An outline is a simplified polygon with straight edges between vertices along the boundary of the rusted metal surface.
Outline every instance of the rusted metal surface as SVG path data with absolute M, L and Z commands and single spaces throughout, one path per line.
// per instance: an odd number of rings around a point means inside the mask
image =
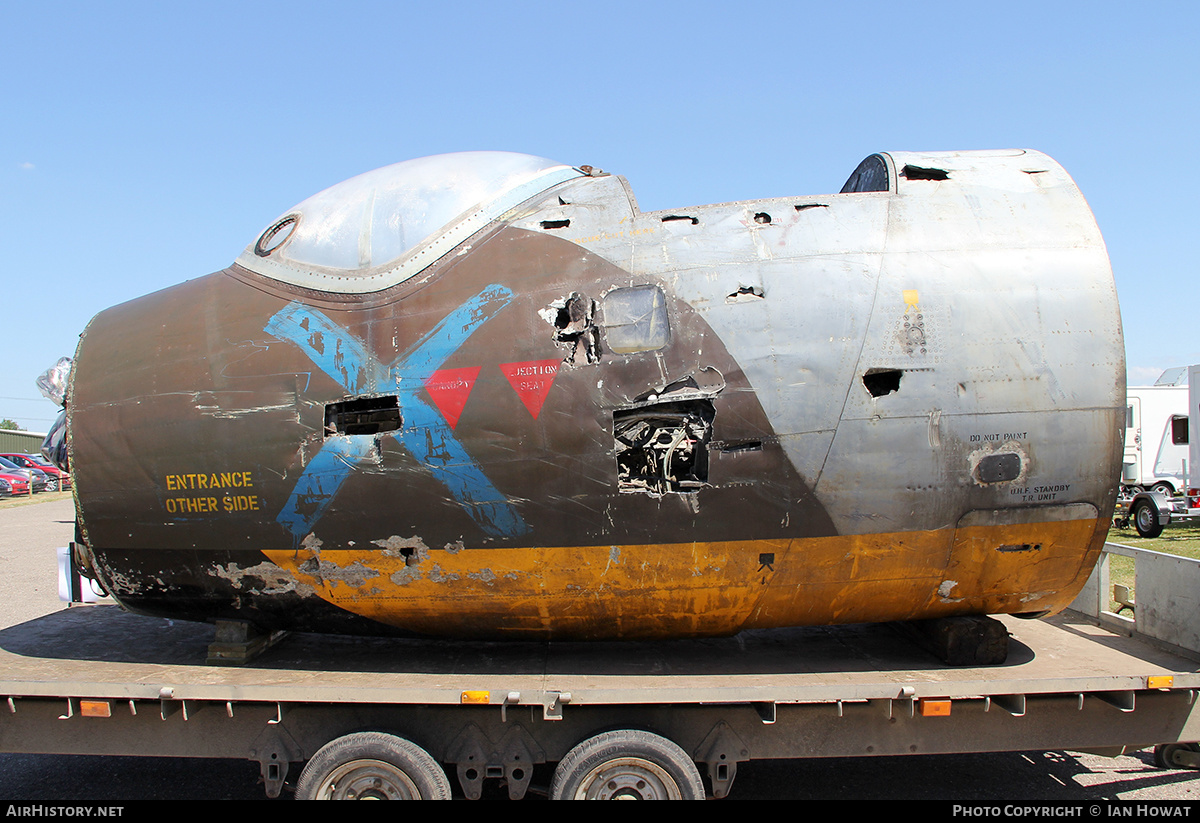
M 1086 580 L 1106 536 L 1120 464 L 1125 395 L 1123 345 L 1112 274 L 1095 221 L 1070 177 L 1044 154 L 1017 152 L 876 155 L 889 189 L 640 213 L 623 178 L 541 162 L 500 160 L 533 176 L 486 180 L 475 207 L 421 238 L 387 239 L 399 218 L 370 212 L 403 182 L 406 164 L 344 186 L 349 206 L 333 226 L 337 187 L 281 216 L 229 268 L 102 312 L 88 325 L 76 354 L 69 405 L 70 449 L 81 528 L 95 572 L 119 601 L 134 610 L 186 618 L 246 618 L 266 628 L 474 637 L 638 638 L 732 634 L 747 628 L 1057 610 L 1069 603 Z M 344 271 L 301 244 L 343 244 Z M 448 156 L 422 163 L 422 181 L 458 162 Z M 467 168 L 487 168 L 489 158 L 470 155 Z

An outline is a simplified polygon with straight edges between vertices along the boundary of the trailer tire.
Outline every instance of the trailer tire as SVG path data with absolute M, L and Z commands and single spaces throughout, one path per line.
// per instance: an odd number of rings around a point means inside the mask
M 640 730 L 619 730 L 601 734 L 584 741 L 569 751 L 555 770 L 551 787 L 550 799 L 672 799 L 701 800 L 705 798 L 705 790 L 695 763 L 681 747 L 658 735 Z
M 1148 490 L 1153 493 L 1158 493 L 1170 498 L 1175 497 L 1175 490 L 1171 483 L 1163 482 L 1156 483 Z
M 295 798 L 305 800 L 386 799 L 451 799 L 451 789 L 444 770 L 425 750 L 403 738 L 378 732 L 360 732 L 337 738 L 321 748 L 304 767 L 297 783 Z
M 1175 752 L 1181 750 L 1196 752 L 1200 752 L 1200 744 L 1194 743 L 1181 743 L 1177 744 L 1162 744 L 1155 747 L 1154 752 L 1154 763 L 1158 768 L 1167 769 L 1194 768 L 1189 766 L 1181 766 L 1176 764 L 1173 759 Z
M 1159 511 L 1157 506 L 1153 501 L 1144 497 L 1137 500 L 1133 505 L 1130 518 L 1138 534 L 1145 538 L 1153 538 L 1158 536 L 1162 533 L 1163 527 L 1159 521 Z

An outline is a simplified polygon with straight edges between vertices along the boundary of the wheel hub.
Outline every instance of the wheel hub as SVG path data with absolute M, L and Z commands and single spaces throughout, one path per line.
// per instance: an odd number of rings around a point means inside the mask
M 321 799 L 342 800 L 390 800 L 421 799 L 420 793 L 414 782 L 401 770 L 392 764 L 378 760 L 356 760 L 343 765 L 333 771 L 319 790 L 318 795 Z
M 682 799 L 679 787 L 667 771 L 649 760 L 633 757 L 623 757 L 606 762 L 595 768 L 585 776 L 577 793 L 577 799 L 630 800 L 655 800 Z

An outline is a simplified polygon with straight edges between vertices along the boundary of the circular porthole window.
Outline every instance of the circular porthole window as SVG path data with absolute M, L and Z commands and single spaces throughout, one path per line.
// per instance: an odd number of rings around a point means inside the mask
M 284 217 L 265 230 L 255 245 L 255 254 L 261 257 L 266 257 L 277 249 L 291 237 L 299 221 L 299 215 L 293 214 Z

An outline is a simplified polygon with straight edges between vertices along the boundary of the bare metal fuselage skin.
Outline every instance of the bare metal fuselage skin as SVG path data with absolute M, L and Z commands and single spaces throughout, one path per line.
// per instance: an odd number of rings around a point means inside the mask
M 114 597 L 133 610 L 192 619 L 241 618 L 271 628 L 483 638 L 591 638 L 723 635 L 750 628 L 1059 610 L 1081 589 L 1105 540 L 1120 470 L 1125 399 L 1123 342 L 1111 268 L 1095 221 L 1074 183 L 1054 161 L 1034 151 L 877 155 L 887 189 L 641 213 L 624 179 L 578 169 L 542 191 L 519 190 L 499 217 L 480 218 L 376 276 L 288 273 L 274 262 L 288 244 L 268 232 L 230 268 L 104 311 L 86 328 L 75 360 L 68 414 L 77 511 L 94 571 Z

